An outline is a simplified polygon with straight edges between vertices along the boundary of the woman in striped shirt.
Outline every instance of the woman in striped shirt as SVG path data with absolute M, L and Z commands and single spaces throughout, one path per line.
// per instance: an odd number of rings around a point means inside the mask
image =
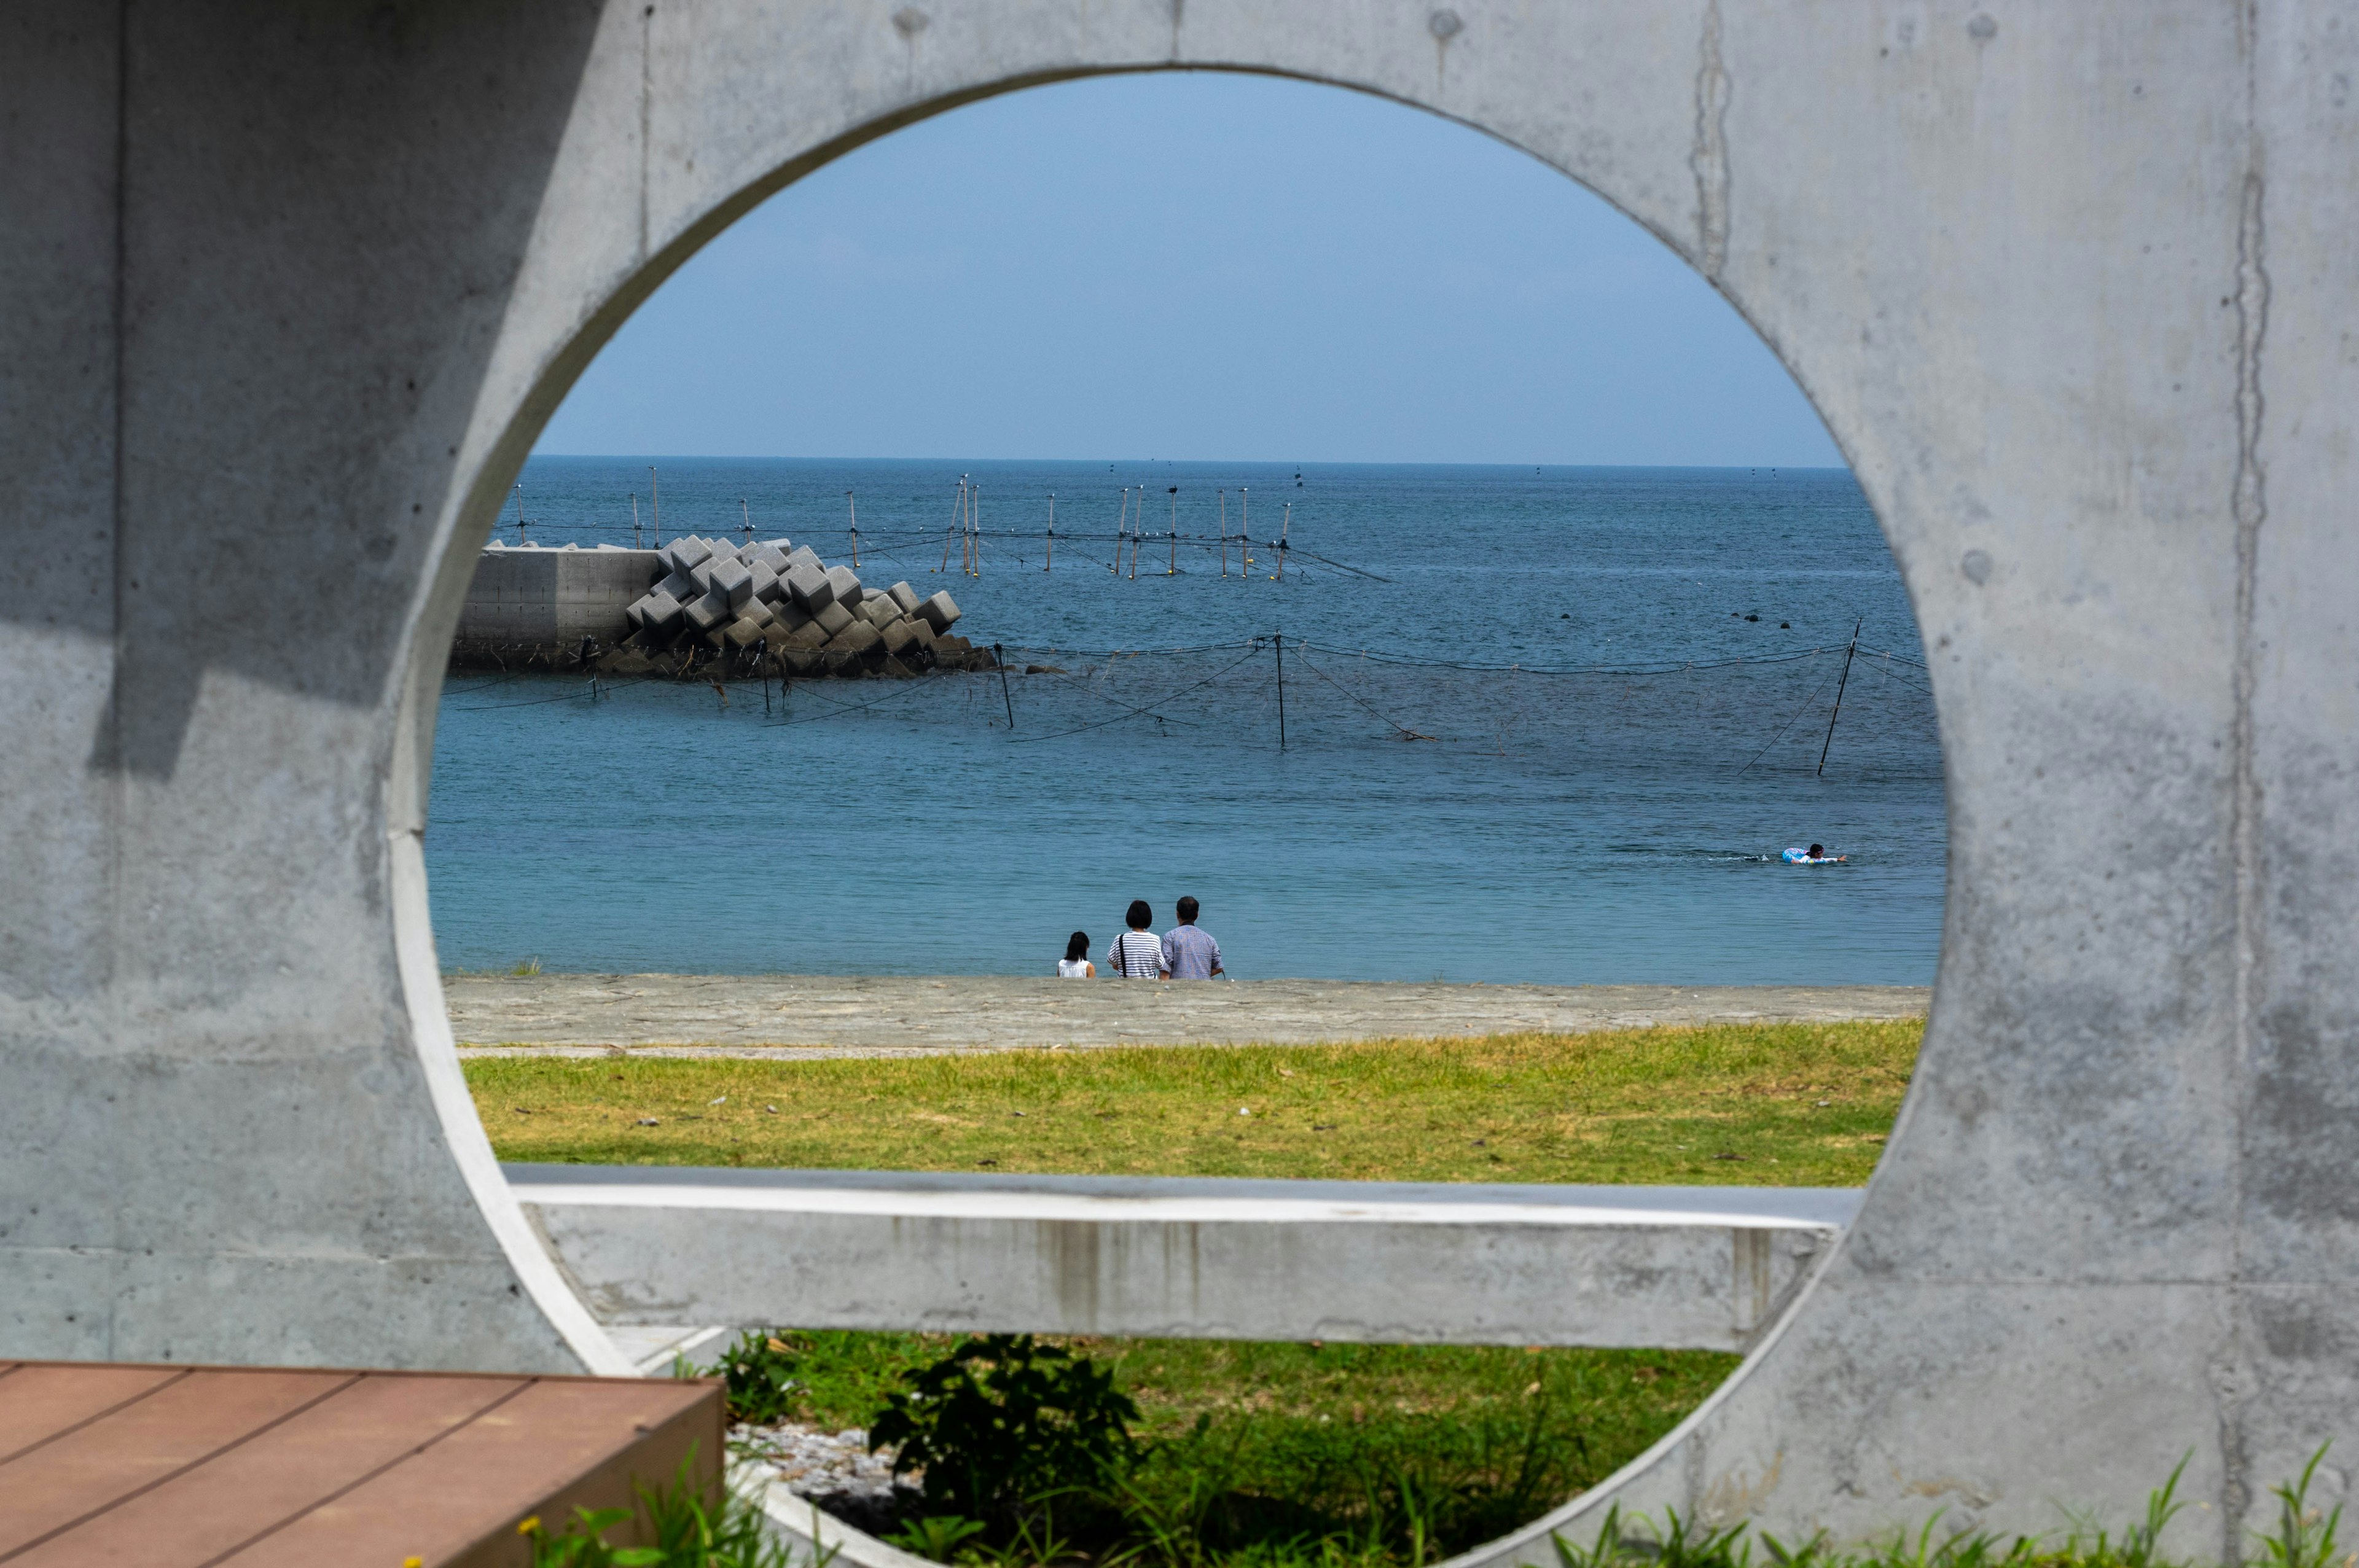
M 1109 949 L 1108 968 L 1115 975 L 1125 978 L 1166 979 L 1161 943 L 1148 929 L 1152 923 L 1151 908 L 1145 900 L 1134 900 L 1125 914 L 1128 929 L 1115 938 Z

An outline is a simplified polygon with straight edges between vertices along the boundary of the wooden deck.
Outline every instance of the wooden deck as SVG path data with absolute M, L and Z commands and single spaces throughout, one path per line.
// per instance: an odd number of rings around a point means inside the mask
M 394 1568 L 414 1557 L 428 1568 L 516 1568 L 531 1560 L 517 1524 L 535 1514 L 558 1528 L 581 1507 L 630 1507 L 633 1484 L 668 1484 L 692 1453 L 696 1475 L 713 1487 L 723 1459 L 722 1391 L 718 1382 L 478 1375 L 0 1362 L 0 1563 L 17 1568 Z

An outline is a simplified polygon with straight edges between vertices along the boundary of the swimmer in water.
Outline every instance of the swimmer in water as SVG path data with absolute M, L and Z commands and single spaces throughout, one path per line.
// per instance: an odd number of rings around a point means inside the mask
M 1819 864 L 1840 863 L 1848 858 L 1826 856 L 1823 845 L 1813 843 L 1806 849 L 1789 848 L 1783 852 L 1782 858 L 1788 864 Z

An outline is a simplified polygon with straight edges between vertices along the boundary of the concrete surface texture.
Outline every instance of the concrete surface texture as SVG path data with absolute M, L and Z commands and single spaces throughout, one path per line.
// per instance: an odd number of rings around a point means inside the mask
M 496 543 L 482 554 L 468 587 L 455 635 L 456 643 L 493 648 L 523 644 L 538 647 L 577 643 L 586 635 L 607 644 L 627 633 L 626 611 L 661 574 L 654 550 L 506 547 Z
M 1582 1529 L 1608 1501 L 1849 1536 L 1942 1513 L 1945 1527 L 2050 1528 L 2057 1498 L 2122 1519 L 2189 1454 L 2172 1551 L 2237 1557 L 2278 1480 L 2359 1411 L 2359 849 L 2350 497 L 2358 492 L 2358 33 L 2346 8 L 2282 0 L 1872 0 L 1840 5 L 1701 0 L 1614 7 L 1419 0 L 724 0 L 343 7 L 20 0 L 0 18 L 0 456 L 8 472 L 0 855 L 0 1354 L 538 1368 L 628 1363 L 568 1293 L 489 1162 L 444 1026 L 417 855 L 442 660 L 478 551 L 536 431 L 614 327 L 699 245 L 772 190 L 897 125 L 993 92 L 1099 71 L 1177 68 L 1260 70 L 1358 87 L 1489 132 L 1600 191 L 1690 261 L 1756 325 L 1821 410 L 1888 533 L 1923 628 L 1947 755 L 1951 860 L 1944 954 L 1922 1067 L 1860 1217 L 1737 1379 L 1658 1449 L 1547 1526 Z M 1533 1533 L 1476 1557 L 1549 1559 Z
M 451 975 L 442 982 L 462 1054 L 589 1054 L 618 1047 L 646 1054 L 794 1057 L 935 1054 L 1015 1049 L 1192 1044 L 1305 1043 L 1542 1030 L 1575 1032 L 1715 1022 L 1813 1022 L 1924 1016 L 1930 991 L 1903 987 L 1557 987 L 1277 979 L 1240 982 L 1164 983 L 995 977 L 860 977 L 545 974 L 539 976 Z
M 1560 1186 L 525 1165 L 506 1167 L 517 1196 L 603 1325 L 646 1329 L 686 1323 L 1288 1340 L 1746 1349 L 1793 1293 L 1809 1265 L 1854 1216 L 1860 1195 L 1852 1190 Z

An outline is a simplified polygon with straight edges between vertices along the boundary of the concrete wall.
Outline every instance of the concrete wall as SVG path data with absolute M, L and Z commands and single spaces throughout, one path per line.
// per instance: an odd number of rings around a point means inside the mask
M 516 1195 L 597 1318 L 610 1326 L 714 1324 L 1293 1340 L 1747 1349 L 1792 1296 L 1809 1267 L 1855 1213 L 1856 1193 L 1811 1189 L 1539 1187 L 1509 1185 L 542 1166 L 508 1166 Z
M 575 645 L 586 635 L 610 645 L 630 632 L 624 611 L 662 575 L 653 550 L 495 547 L 482 552 L 468 588 L 454 638 L 458 643 L 494 646 L 523 643 L 544 647 Z
M 2179 1549 L 2237 1555 L 2267 1490 L 2359 1410 L 2359 1005 L 2354 571 L 2359 35 L 2345 9 L 2280 0 L 1680 1 L 1618 7 L 1416 0 L 970 0 L 956 6 L 806 0 L 277 7 L 252 0 L 113 8 L 19 0 L 0 17 L 0 455 L 9 472 L 0 768 L 0 1353 L 549 1366 L 606 1354 L 498 1184 L 448 1059 L 417 859 L 440 668 L 481 543 L 535 433 L 614 325 L 706 239 L 768 192 L 895 125 L 997 91 L 1106 70 L 1234 67 L 1339 82 L 1456 117 L 1587 182 L 1688 258 L 1755 323 L 1822 411 L 1888 531 L 1931 655 L 1952 811 L 1949 927 L 1922 1068 L 1859 1221 L 1742 1377 L 1660 1450 L 1559 1523 L 1612 1499 L 1854 1535 L 1945 1511 L 1947 1525 L 2047 1528 L 2058 1498 L 2121 1516 L 2190 1450 Z M 292 661 L 261 630 L 291 601 L 307 656 Z

